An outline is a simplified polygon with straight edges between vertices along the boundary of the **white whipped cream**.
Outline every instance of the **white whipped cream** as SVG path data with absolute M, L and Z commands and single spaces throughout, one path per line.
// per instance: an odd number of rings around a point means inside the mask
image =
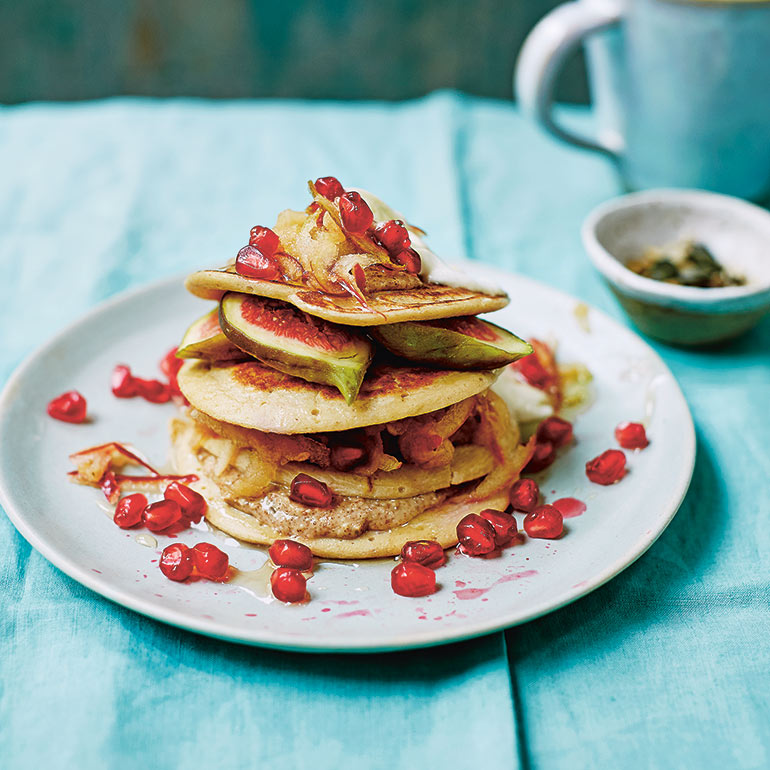
M 519 423 L 526 423 L 543 420 L 553 414 L 553 408 L 547 395 L 543 390 L 536 388 L 521 380 L 510 366 L 506 366 L 498 379 L 492 386 L 492 390 L 503 399 L 511 413 Z
M 462 288 L 495 296 L 505 294 L 504 290 L 497 284 L 473 277 L 464 272 L 450 266 L 441 260 L 425 243 L 421 235 L 409 226 L 403 214 L 391 208 L 379 198 L 368 191 L 358 188 L 347 188 L 353 191 L 358 192 L 370 208 L 374 216 L 375 227 L 387 221 L 396 219 L 404 222 L 409 230 L 412 248 L 420 255 L 422 266 L 420 276 L 424 281 L 458 288 Z

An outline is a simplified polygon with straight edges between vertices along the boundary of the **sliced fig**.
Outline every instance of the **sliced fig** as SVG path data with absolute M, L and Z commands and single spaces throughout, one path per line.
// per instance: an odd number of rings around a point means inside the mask
M 499 326 L 472 316 L 464 316 L 445 320 L 405 322 L 383 325 L 370 328 L 369 333 L 391 352 L 409 360 L 458 370 L 481 370 L 501 367 L 531 353 L 533 349 L 528 343 Z
M 243 360 L 247 358 L 242 350 L 229 341 L 221 329 L 219 323 L 219 312 L 216 308 L 198 319 L 187 329 L 175 355 L 179 358 L 205 359 L 214 361 L 237 360 Z
M 372 356 L 372 344 L 363 334 L 310 315 L 281 300 L 231 292 L 224 295 L 220 303 L 219 316 L 221 328 L 230 341 L 246 352 L 278 371 L 310 381 L 335 386 L 349 404 L 355 400 Z

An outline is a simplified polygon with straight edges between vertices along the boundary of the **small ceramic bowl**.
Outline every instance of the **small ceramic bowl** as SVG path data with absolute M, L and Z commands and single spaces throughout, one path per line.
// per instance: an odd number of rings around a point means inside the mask
M 736 198 L 703 191 L 664 189 L 627 194 L 596 207 L 585 220 L 582 230 L 583 243 L 591 259 L 634 324 L 644 333 L 667 342 L 682 345 L 702 345 L 730 339 L 753 327 L 770 309 L 770 212 Z M 746 285 L 720 288 L 703 288 L 677 285 L 640 276 L 625 266 L 628 260 L 640 258 L 649 247 L 664 247 L 685 240 L 692 240 L 704 244 L 729 273 L 745 277 Z

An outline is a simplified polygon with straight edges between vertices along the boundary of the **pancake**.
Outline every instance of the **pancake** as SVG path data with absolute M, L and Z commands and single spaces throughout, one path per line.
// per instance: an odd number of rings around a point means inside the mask
M 256 361 L 220 365 L 198 360 L 187 360 L 178 372 L 178 384 L 182 393 L 195 408 L 219 421 L 269 432 L 288 434 L 339 431 L 380 424 L 426 413 L 445 407 L 486 390 L 497 378 L 499 371 L 446 371 L 414 367 L 372 366 L 367 374 L 357 398 L 352 404 L 347 404 L 337 389 L 330 386 L 313 383 L 279 372 Z
M 423 321 L 486 313 L 506 307 L 510 299 L 504 294 L 495 296 L 468 289 L 435 284 L 423 284 L 418 287 L 373 292 L 366 297 L 368 308 L 362 306 L 358 299 L 350 296 L 332 295 L 290 284 L 249 278 L 237 274 L 232 267 L 226 269 L 197 271 L 186 278 L 185 287 L 194 295 L 207 300 L 218 300 L 228 291 L 250 294 L 283 300 L 312 315 L 344 325 L 373 326 L 406 321 Z
M 508 504 L 508 490 L 531 455 L 532 444 L 519 445 L 517 427 L 511 424 L 501 400 L 491 396 L 497 416 L 495 423 L 501 455 L 480 482 L 472 482 L 426 491 L 426 485 L 415 488 L 418 493 L 408 497 L 387 499 L 335 494 L 335 505 L 328 509 L 308 508 L 289 499 L 282 475 L 268 492 L 252 498 L 232 497 L 213 478 L 222 457 L 210 456 L 208 450 L 201 452 L 192 421 L 175 420 L 172 426 L 172 449 L 174 465 L 179 472 L 194 473 L 199 479 L 190 485 L 203 495 L 208 503 L 206 518 L 215 527 L 240 540 L 267 545 L 282 537 L 289 537 L 305 544 L 319 557 L 341 559 L 373 558 L 397 555 L 408 540 L 432 539 L 447 548 L 457 543 L 456 526 L 465 515 L 489 508 L 504 510 Z M 467 469 L 475 464 L 470 452 L 458 465 Z M 464 449 L 472 451 L 480 446 L 457 447 L 458 455 Z M 453 474 L 451 480 L 464 481 L 465 476 Z M 312 475 L 319 479 L 322 472 L 315 468 Z M 222 450 L 229 455 L 225 439 Z

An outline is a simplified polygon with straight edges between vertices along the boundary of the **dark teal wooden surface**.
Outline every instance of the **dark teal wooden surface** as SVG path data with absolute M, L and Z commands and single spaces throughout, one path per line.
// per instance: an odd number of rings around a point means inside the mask
M 390 0 L 378 2 L 362 0 L 266 2 L 259 0 L 0 0 L 0 103 L 40 100 L 87 99 L 119 94 L 219 97 L 288 97 L 346 99 L 404 99 L 447 87 L 485 96 L 510 98 L 513 63 L 524 37 L 538 19 L 558 3 L 554 0 Z M 568 101 L 581 101 L 586 96 L 582 66 L 569 67 L 558 95 Z

